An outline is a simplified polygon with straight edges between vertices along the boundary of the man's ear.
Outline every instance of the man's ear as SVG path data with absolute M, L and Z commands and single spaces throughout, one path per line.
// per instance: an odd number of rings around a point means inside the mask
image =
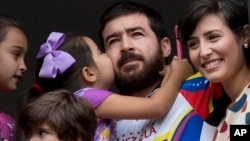
M 163 54 L 163 55 L 165 58 L 169 56 L 171 52 L 171 46 L 169 38 L 165 37 L 161 40 L 161 47 Z
M 93 83 L 97 80 L 95 79 L 97 79 L 96 74 L 94 70 L 95 69 L 93 69 L 89 67 L 84 67 L 83 66 L 82 71 L 81 73 L 83 78 L 86 82 Z

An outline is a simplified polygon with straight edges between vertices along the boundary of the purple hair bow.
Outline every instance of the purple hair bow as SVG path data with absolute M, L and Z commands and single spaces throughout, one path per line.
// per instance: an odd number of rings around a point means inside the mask
M 63 42 L 65 37 L 66 36 L 62 33 L 56 32 L 52 32 L 49 36 L 47 40 L 44 44 L 42 44 L 36 58 L 39 58 L 44 57 L 44 60 L 41 68 L 39 73 L 39 77 L 42 78 L 55 78 L 57 74 L 57 73 L 61 74 L 65 72 L 75 61 L 75 60 L 71 55 L 64 51 L 56 50 Z

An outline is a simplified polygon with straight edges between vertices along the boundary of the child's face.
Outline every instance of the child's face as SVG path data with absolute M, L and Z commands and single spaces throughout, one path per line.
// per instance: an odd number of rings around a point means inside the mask
M 24 62 L 24 57 L 27 51 L 28 47 L 28 43 L 26 37 L 23 32 L 16 28 L 11 27 L 6 35 L 4 40 L 0 43 L 0 91 L 5 92 L 9 92 L 15 90 L 16 90 L 17 84 L 20 80 L 22 77 L 22 73 L 26 71 L 27 70 L 26 66 Z
M 84 37 L 85 40 L 89 46 L 92 53 L 93 59 L 96 65 L 98 70 L 96 76 L 97 74 L 99 85 L 98 83 L 99 88 L 105 89 L 109 89 L 112 85 L 114 81 L 114 73 L 113 66 L 110 59 L 106 54 L 101 52 L 95 43 L 90 38 Z
M 43 124 L 38 128 L 32 132 L 28 139 L 28 141 L 60 141 L 60 140 L 57 135 L 57 134 L 54 129 L 53 129 L 48 125 L 50 124 L 45 123 Z

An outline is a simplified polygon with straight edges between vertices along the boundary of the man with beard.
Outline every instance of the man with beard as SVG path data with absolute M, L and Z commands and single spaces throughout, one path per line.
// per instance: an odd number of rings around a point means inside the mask
M 167 35 L 163 19 L 159 13 L 153 9 L 145 5 L 133 2 L 120 1 L 114 4 L 105 11 L 104 12 L 100 20 L 101 25 L 99 31 L 100 41 L 102 46 L 111 59 L 116 76 L 116 85 L 121 94 L 139 97 L 150 97 L 160 86 L 163 78 L 158 73 L 163 69 L 167 58 L 170 55 L 171 49 L 170 41 Z M 211 100 L 218 100 L 221 94 L 220 86 L 208 87 L 210 83 L 198 74 L 184 82 L 183 86 L 169 112 L 162 119 L 128 120 L 118 120 L 117 125 L 117 134 L 116 141 L 154 141 L 152 140 L 163 141 L 175 140 L 190 141 L 211 140 L 216 129 L 216 128 L 212 122 L 204 122 L 205 118 L 214 122 L 221 119 L 221 117 L 211 118 L 211 105 Z

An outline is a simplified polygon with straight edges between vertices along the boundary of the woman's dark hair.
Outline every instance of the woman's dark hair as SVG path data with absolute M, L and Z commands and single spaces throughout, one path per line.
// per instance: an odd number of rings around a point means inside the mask
M 188 8 L 186 12 L 183 17 L 182 16 L 178 24 L 179 28 L 179 32 L 178 30 L 179 37 L 182 42 L 182 43 L 186 44 L 191 35 L 192 34 L 201 18 L 209 14 L 215 14 L 221 17 L 224 21 L 227 26 L 240 38 L 243 34 L 243 28 L 244 26 L 249 24 L 248 21 L 248 15 L 247 2 L 244 0 L 194 0 Z M 244 53 L 245 59 L 249 67 L 250 67 L 250 48 L 245 49 L 244 47 Z

